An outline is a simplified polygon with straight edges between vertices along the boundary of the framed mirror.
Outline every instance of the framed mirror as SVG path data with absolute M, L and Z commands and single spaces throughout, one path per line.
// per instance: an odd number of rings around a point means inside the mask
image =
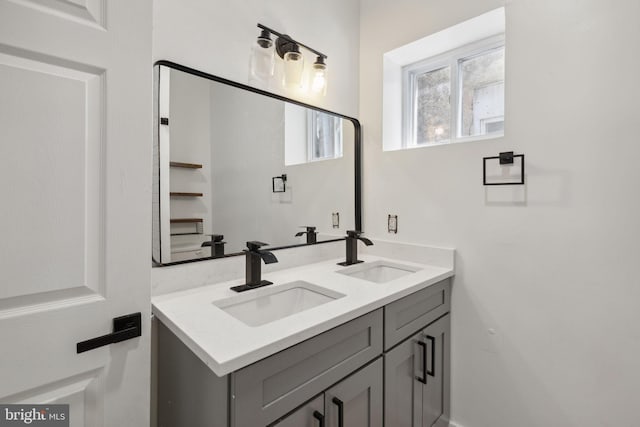
M 334 241 L 342 238 L 349 229 L 361 230 L 361 130 L 358 120 L 166 61 L 159 61 L 154 66 L 155 81 L 154 92 L 153 261 L 156 266 L 241 255 L 247 241 L 263 241 L 269 250 Z

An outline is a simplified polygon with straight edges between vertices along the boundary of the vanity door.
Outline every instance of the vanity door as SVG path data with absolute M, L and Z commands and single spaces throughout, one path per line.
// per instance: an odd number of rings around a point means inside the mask
M 430 427 L 436 425 L 440 425 L 443 421 L 443 414 L 447 413 L 448 403 L 447 399 L 449 395 L 448 384 L 444 379 L 448 377 L 449 361 L 449 314 L 433 323 L 423 330 L 421 339 L 423 343 L 423 350 L 427 351 L 421 356 L 425 357 L 426 372 L 424 377 L 426 382 L 423 386 L 423 396 L 422 427 Z
M 383 427 L 383 381 L 382 377 L 383 365 L 382 359 L 378 358 L 377 360 L 339 383 L 325 392 L 325 411 L 327 427 Z
M 423 395 L 423 385 L 419 380 L 424 374 L 421 370 L 422 354 L 420 344 L 423 335 L 420 331 L 384 355 L 385 373 L 385 425 L 396 427 L 418 427 L 422 425 Z
M 280 421 L 273 424 L 269 427 L 325 427 L 324 414 L 324 394 L 322 394 L 293 412 Z

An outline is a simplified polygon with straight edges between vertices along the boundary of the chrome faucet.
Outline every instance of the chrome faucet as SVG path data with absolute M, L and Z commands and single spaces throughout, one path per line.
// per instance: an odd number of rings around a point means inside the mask
M 363 262 L 363 261 L 357 259 L 357 244 L 358 240 L 362 241 L 365 245 L 370 246 L 374 243 L 370 240 L 361 236 L 362 232 L 355 230 L 347 230 L 346 245 L 346 261 L 338 263 L 338 265 L 346 266 Z
M 269 244 L 257 241 L 256 241 L 250 241 L 246 243 L 248 249 L 243 250 L 246 254 L 246 284 L 232 287 L 230 289 L 237 292 L 241 292 L 265 286 L 272 284 L 272 282 L 261 279 L 261 264 L 264 259 L 265 264 L 269 264 L 278 262 L 277 258 L 270 252 L 264 250 L 260 250 L 261 247 Z
M 315 244 L 317 241 L 317 236 L 316 227 L 314 226 L 303 226 L 301 227 L 306 228 L 306 231 L 302 231 L 295 234 L 295 237 L 299 237 L 305 234 L 306 234 L 306 244 Z

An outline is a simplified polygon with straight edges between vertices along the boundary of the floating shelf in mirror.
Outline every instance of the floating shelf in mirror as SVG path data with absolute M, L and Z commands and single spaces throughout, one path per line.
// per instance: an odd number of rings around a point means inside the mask
M 199 164 L 179 162 L 178 162 L 173 161 L 169 163 L 170 167 L 182 168 L 193 169 L 201 169 L 203 165 Z
M 203 195 L 203 193 L 190 192 L 170 192 L 170 196 L 173 197 L 202 197 Z
M 210 235 L 224 235 L 226 255 L 241 255 L 247 241 L 268 241 L 270 250 L 308 245 L 304 236 L 297 236 L 301 224 L 317 227 L 317 244 L 342 239 L 348 229 L 361 229 L 361 134 L 359 122 L 355 119 L 166 61 L 159 61 L 155 66 L 155 108 L 156 123 L 154 147 L 153 259 L 157 266 L 186 261 L 183 247 L 197 247 L 210 240 Z M 272 177 L 287 176 L 286 191 L 274 192 Z M 340 216 L 339 228 L 334 228 L 332 217 L 338 211 Z M 180 160 L 196 159 L 197 163 L 176 162 Z M 172 256 L 182 250 L 180 256 Z

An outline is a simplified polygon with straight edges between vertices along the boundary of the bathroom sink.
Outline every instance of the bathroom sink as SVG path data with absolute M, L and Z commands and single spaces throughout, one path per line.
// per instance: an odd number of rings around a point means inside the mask
M 422 269 L 415 267 L 384 261 L 375 261 L 370 263 L 363 263 L 345 269 L 339 270 L 337 272 L 348 276 L 376 283 L 385 283 L 416 272 Z
M 245 294 L 224 299 L 213 302 L 214 305 L 249 326 L 255 327 L 263 325 L 321 305 L 343 297 L 343 294 L 303 281 L 295 281 L 281 285 L 270 285 Z

